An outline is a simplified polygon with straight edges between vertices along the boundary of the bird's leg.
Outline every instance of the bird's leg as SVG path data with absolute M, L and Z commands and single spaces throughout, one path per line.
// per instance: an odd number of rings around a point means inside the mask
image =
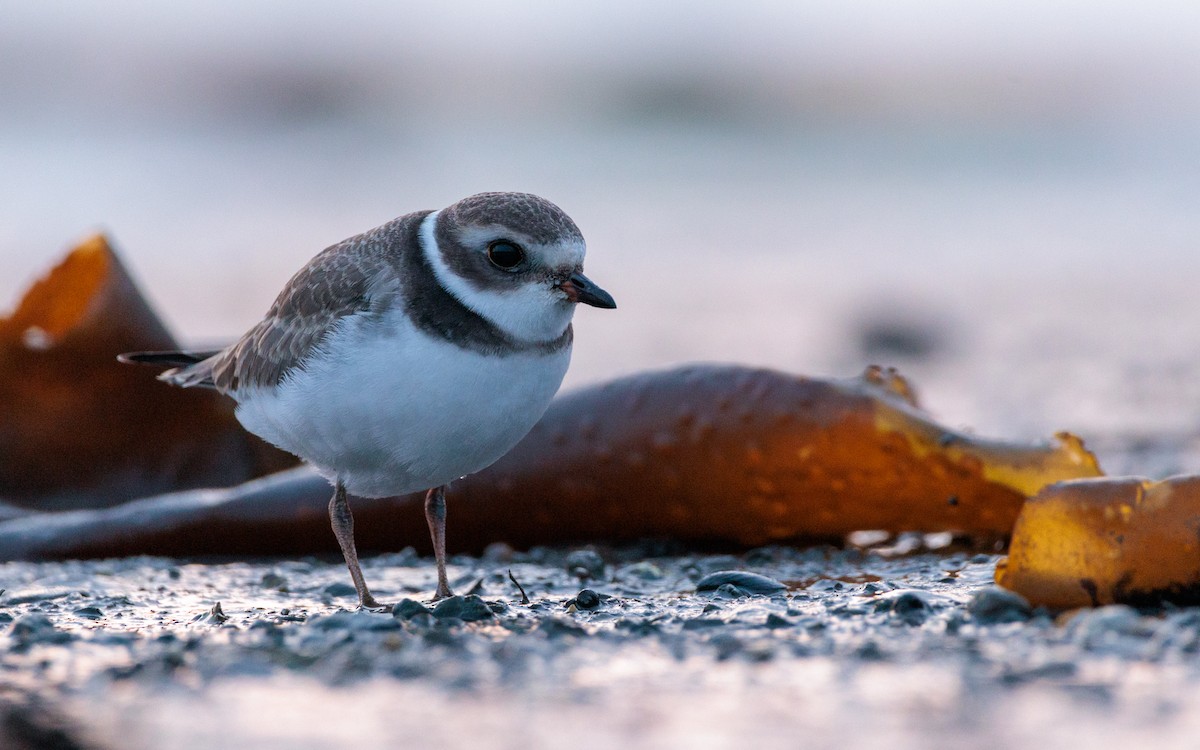
M 375 600 L 366 585 L 357 555 L 353 532 L 353 517 L 346 499 L 345 487 L 338 481 L 328 507 L 331 525 L 343 554 L 358 595 L 360 608 L 379 610 L 386 609 Z
M 430 530 L 436 560 L 438 581 L 435 599 L 442 599 L 453 595 L 447 581 L 446 566 L 445 524 L 446 516 L 445 493 L 446 485 L 429 489 L 426 495 L 425 502 L 425 514 Z

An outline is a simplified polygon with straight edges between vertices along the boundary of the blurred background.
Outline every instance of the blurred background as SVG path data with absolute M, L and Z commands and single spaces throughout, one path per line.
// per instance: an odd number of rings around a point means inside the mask
M 588 274 L 618 299 L 617 312 L 580 311 L 570 387 L 649 367 L 699 360 L 739 361 L 817 375 L 853 375 L 868 363 L 893 364 L 914 377 L 928 407 L 944 421 L 989 435 L 1030 438 L 1069 428 L 1088 437 L 1112 470 L 1200 471 L 1200 274 L 1200 3 L 1009 0 L 878 2 L 507 3 L 269 2 L 62 2 L 0 5 L 0 295 L 9 303 L 81 235 L 106 230 L 166 320 L 189 344 L 228 342 L 256 321 L 291 274 L 325 246 L 412 210 L 439 207 L 481 190 L 521 190 L 548 196 L 574 216 L 589 242 Z

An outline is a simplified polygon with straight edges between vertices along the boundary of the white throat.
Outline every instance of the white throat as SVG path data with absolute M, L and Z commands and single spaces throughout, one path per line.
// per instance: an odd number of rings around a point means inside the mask
M 547 342 L 559 338 L 570 323 L 574 310 L 574 304 L 565 303 L 560 293 L 541 283 L 524 284 L 502 292 L 478 289 L 452 271 L 444 260 L 436 238 L 436 224 L 440 211 L 434 211 L 422 221 L 419 232 L 421 249 L 442 286 L 467 307 L 514 339 L 524 342 Z

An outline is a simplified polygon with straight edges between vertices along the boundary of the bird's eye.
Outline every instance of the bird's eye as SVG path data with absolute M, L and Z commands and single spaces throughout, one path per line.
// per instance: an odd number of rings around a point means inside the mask
M 506 240 L 497 240 L 490 244 L 487 251 L 489 260 L 496 266 L 502 269 L 511 270 L 520 264 L 525 258 L 525 253 L 519 245 Z

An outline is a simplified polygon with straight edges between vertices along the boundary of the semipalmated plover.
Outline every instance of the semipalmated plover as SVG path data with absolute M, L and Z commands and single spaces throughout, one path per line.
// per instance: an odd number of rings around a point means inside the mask
M 445 566 L 445 488 L 449 482 L 487 467 L 513 447 L 541 417 L 568 369 L 573 337 L 571 322 L 576 303 L 614 309 L 614 299 L 582 274 L 586 243 L 575 223 L 558 207 L 534 194 L 485 193 L 471 196 L 441 210 L 410 213 L 322 251 L 289 281 L 264 318 L 234 344 L 217 352 L 157 352 L 122 354 L 120 360 L 173 366 L 158 378 L 178 387 L 211 387 L 235 399 L 237 419 L 251 432 L 309 462 L 335 486 L 328 513 L 363 608 L 380 608 L 363 579 L 353 536 L 353 519 L 345 496 L 384 497 L 426 490 L 425 508 L 437 564 L 437 599 L 450 595 Z

